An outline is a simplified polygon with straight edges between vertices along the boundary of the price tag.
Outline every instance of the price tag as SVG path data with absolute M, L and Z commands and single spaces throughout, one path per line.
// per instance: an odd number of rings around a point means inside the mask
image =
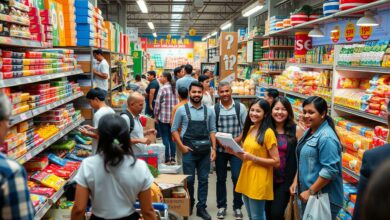
M 25 156 L 26 161 L 30 160 L 32 157 L 31 152 L 28 152 Z
M 20 116 L 20 118 L 24 121 L 25 119 L 26 121 L 28 117 L 27 117 L 26 113 L 22 113 Z
M 359 34 L 361 38 L 361 39 L 366 40 L 367 40 L 371 37 L 373 30 L 374 29 L 370 26 L 360 26 L 359 29 Z
M 351 22 L 349 22 L 346 24 L 346 28 L 344 34 L 346 41 L 352 41 L 352 40 L 355 36 L 355 24 Z

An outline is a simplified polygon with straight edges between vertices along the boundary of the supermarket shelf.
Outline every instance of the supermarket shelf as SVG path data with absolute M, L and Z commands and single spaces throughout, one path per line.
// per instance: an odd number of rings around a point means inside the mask
M 247 40 L 241 40 L 243 41 L 238 41 L 238 45 L 239 44 L 247 43 L 249 41 Z
M 286 63 L 286 65 L 287 67 L 292 66 L 304 68 L 309 68 L 326 69 L 333 69 L 333 66 L 331 65 L 314 64 L 297 63 Z
M 291 27 L 283 29 L 279 31 L 271 32 L 267 35 L 265 36 L 285 35 L 289 33 L 293 34 L 295 30 L 308 29 L 312 28 L 314 25 L 319 24 L 327 23 L 338 18 L 349 16 L 350 16 L 357 12 L 361 11 L 365 11 L 369 9 L 372 10 L 381 7 L 386 7 L 390 6 L 390 0 L 380 0 L 370 3 L 366 4 L 350 9 L 343 11 L 338 12 L 331 15 L 319 18 L 312 21 L 307 22 Z
M 265 71 L 261 70 L 262 73 L 269 74 L 280 74 L 284 71 L 281 70 L 277 71 Z
M 54 204 L 60 199 L 65 192 L 65 187 L 63 187 L 55 193 L 52 197 L 48 199 L 44 205 L 36 212 L 35 216 L 35 220 L 39 220 L 42 219 L 52 206 Z M 67 182 L 71 182 L 75 177 L 77 173 L 77 171 L 74 171 L 72 175 L 70 177 Z
M 11 46 L 23 47 L 36 48 L 44 48 L 48 46 L 43 42 L 29 40 L 12 37 L 8 37 L 0 36 L 0 45 Z
M 263 36 L 254 36 L 253 38 L 249 38 L 248 41 L 255 40 L 264 40 L 269 39 L 269 37 Z
M 342 167 L 343 172 L 347 174 L 356 180 L 359 180 L 360 179 L 360 175 L 349 169 L 344 167 Z
M 296 97 L 304 99 L 308 98 L 309 96 L 299 93 L 295 92 L 282 89 L 274 87 L 276 89 L 280 92 Z
M 264 46 L 260 48 L 264 49 L 293 49 L 296 47 L 294 46 Z
M 269 88 L 271 86 L 261 83 L 258 85 L 263 88 Z
M 52 137 L 33 149 L 28 151 L 25 155 L 22 156 L 15 160 L 19 163 L 22 164 L 23 164 L 39 154 L 44 150 L 50 146 L 63 137 L 78 126 L 86 120 L 83 117 L 82 119 L 74 123 L 72 123 L 72 125 L 68 127 L 63 130 L 61 130 L 56 134 Z
M 59 78 L 65 77 L 73 75 L 83 74 L 83 71 L 80 69 L 76 69 L 78 70 L 67 72 L 59 73 L 43 75 L 32 76 L 26 77 L 22 77 L 9 79 L 5 79 L 0 81 L 0 88 L 10 87 L 27 84 L 32 83 L 49 80 Z
M 284 59 L 272 58 L 264 58 L 260 60 L 263 61 L 286 61 L 287 59 L 288 58 Z
M 378 116 L 361 111 L 346 107 L 336 104 L 334 105 L 334 109 L 342 112 L 347 113 L 358 116 L 364 118 L 374 121 L 379 122 L 385 124 L 387 124 L 387 120 L 386 119 L 379 116 Z
M 50 104 L 36 108 L 20 114 L 13 116 L 11 116 L 10 120 L 10 124 L 11 126 L 16 124 L 34 117 L 38 115 L 48 111 L 64 104 L 83 96 L 83 93 L 81 92 L 61 100 L 60 100 Z
M 207 48 L 207 50 L 216 49 L 220 47 L 218 46 L 212 46 L 214 47 Z
M 3 14 L 0 13 L 0 20 L 3 21 L 11 23 L 18 24 L 24 26 L 29 26 L 30 24 L 30 20 L 26 19 L 25 19 L 22 17 L 14 16 Z
M 115 85 L 115 86 L 111 88 L 111 91 L 115 90 L 123 86 L 122 82 L 121 84 Z
M 248 65 L 248 63 L 237 63 L 237 65 Z
M 336 70 L 345 71 L 351 71 L 362 72 L 379 73 L 390 74 L 390 68 L 377 67 L 373 67 L 355 66 L 336 66 Z

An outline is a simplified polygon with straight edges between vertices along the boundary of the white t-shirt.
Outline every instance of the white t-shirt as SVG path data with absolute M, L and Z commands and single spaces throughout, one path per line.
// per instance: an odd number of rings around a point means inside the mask
M 134 117 L 133 115 L 134 121 L 134 126 L 133 130 L 130 134 L 130 138 L 144 138 L 144 130 L 142 125 L 139 119 L 139 115 L 138 117 Z M 141 143 L 137 143 L 139 144 L 132 144 L 132 148 L 135 155 L 144 153 L 146 149 L 146 145 Z M 128 116 L 124 114 L 120 116 L 125 119 L 128 126 L 130 129 L 130 120 Z
M 96 75 L 94 75 L 95 83 L 96 83 L 96 87 L 98 87 L 103 90 L 108 91 L 108 80 L 110 77 L 109 70 L 109 66 L 108 62 L 104 59 L 98 64 L 97 69 L 97 71 L 101 73 L 107 74 L 108 76 L 108 78 L 106 79 L 104 79 Z
M 202 104 L 203 104 L 210 108 L 213 108 L 213 100 L 209 92 L 207 92 L 203 94 L 202 100 Z
M 96 130 L 98 127 L 98 125 L 101 118 L 105 115 L 111 114 L 115 114 L 115 111 L 110 107 L 106 106 L 101 108 L 97 111 L 96 111 L 93 117 L 93 126 Z M 97 149 L 98 141 L 99 140 L 93 139 L 92 148 L 92 153 L 95 154 Z
M 134 205 L 135 204 L 139 193 L 150 188 L 154 180 L 145 162 L 141 160 L 137 160 L 135 164 L 132 166 L 134 159 L 129 156 L 125 156 L 123 161 L 116 167 L 108 167 L 109 172 L 107 172 L 104 166 L 104 160 L 102 155 L 95 155 L 84 159 L 74 180 L 81 186 L 89 189 L 92 202 L 93 213 L 98 217 L 106 219 L 116 219 L 128 216 L 135 212 Z

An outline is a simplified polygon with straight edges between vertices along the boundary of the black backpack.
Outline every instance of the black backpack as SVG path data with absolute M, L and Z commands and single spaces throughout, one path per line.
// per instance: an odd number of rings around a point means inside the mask
M 120 114 L 120 116 L 125 115 L 127 115 L 128 119 L 129 117 L 130 123 L 130 129 L 129 133 L 131 133 L 134 129 L 134 124 L 135 124 L 133 116 L 128 110 L 125 111 Z
M 235 100 L 234 99 L 235 106 L 235 110 L 238 121 L 239 119 L 240 125 L 240 129 L 241 127 L 240 110 L 240 102 Z M 218 129 L 219 116 L 220 114 L 220 104 L 219 102 L 215 104 L 214 107 L 215 112 L 216 116 L 216 125 Z

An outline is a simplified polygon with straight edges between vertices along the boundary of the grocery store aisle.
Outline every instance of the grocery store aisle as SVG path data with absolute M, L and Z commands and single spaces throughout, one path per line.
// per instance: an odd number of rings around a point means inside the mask
M 208 192 L 207 209 L 212 218 L 213 219 L 217 219 L 216 216 L 218 210 L 217 206 L 216 197 L 216 172 L 214 171 L 209 177 L 209 188 Z M 231 179 L 231 174 L 229 169 L 228 173 L 227 182 L 227 188 L 228 192 L 227 199 L 228 203 L 227 206 L 227 215 L 225 219 L 228 220 L 234 220 L 232 207 L 233 203 L 233 198 L 232 191 L 233 185 Z M 188 219 L 191 220 L 198 220 L 202 218 L 200 218 L 196 216 L 196 208 L 195 206 L 193 215 Z M 248 219 L 247 217 L 247 213 L 245 208 L 243 205 L 242 210 L 244 217 L 244 219 Z M 195 191 L 195 195 L 197 195 L 196 193 Z

